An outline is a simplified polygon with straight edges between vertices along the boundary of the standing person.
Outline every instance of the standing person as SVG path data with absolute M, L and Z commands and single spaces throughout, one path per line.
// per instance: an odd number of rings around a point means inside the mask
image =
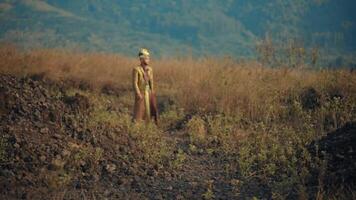
M 151 117 L 154 117 L 156 125 L 158 122 L 158 112 L 156 104 L 156 100 L 154 91 L 153 76 L 153 71 L 151 66 L 149 66 L 150 59 L 150 55 L 147 49 L 141 48 L 138 55 L 140 60 L 140 65 L 133 68 L 132 76 L 133 86 L 135 97 L 134 108 L 133 119 L 136 123 L 143 120 L 147 123 L 151 121 Z

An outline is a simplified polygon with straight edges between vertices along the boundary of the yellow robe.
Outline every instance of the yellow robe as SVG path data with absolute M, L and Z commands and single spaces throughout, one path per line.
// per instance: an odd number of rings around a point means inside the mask
M 133 68 L 132 75 L 133 87 L 135 95 L 134 112 L 133 117 L 135 121 L 145 120 L 146 122 L 150 122 L 151 120 L 150 107 L 150 94 L 153 90 L 153 71 L 151 67 L 146 65 L 147 69 L 148 79 L 149 80 L 145 81 L 144 76 L 144 71 L 142 67 L 141 66 L 137 66 Z M 138 94 L 141 94 L 143 98 L 141 99 L 138 98 Z

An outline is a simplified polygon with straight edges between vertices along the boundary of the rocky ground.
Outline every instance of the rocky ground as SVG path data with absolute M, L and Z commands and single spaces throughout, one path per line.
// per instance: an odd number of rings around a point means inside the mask
M 236 198 L 247 199 L 254 197 L 250 191 L 254 189 L 254 194 L 267 192 L 255 185 L 250 188 L 237 188 L 239 180 L 237 175 L 226 170 L 226 164 L 230 161 L 216 152 L 202 151 L 192 151 L 188 137 L 180 128 L 165 130 L 162 135 L 172 150 L 171 157 L 155 162 L 149 162 L 143 148 L 135 137 L 125 131 L 125 127 L 100 124 L 93 126 L 89 126 L 89 115 L 94 109 L 91 101 L 85 96 L 80 94 L 68 95 L 66 91 L 72 86 L 68 83 L 51 81 L 40 76 L 23 77 L 21 78 L 9 75 L 0 75 L 0 159 L 0 199 L 147 199 L 232 199 Z M 355 149 L 356 141 L 356 123 L 350 123 L 329 134 L 320 140 L 310 144 L 310 151 L 319 156 L 326 156 L 328 168 L 334 173 L 326 183 L 340 183 L 355 184 L 356 178 L 354 174 L 356 167 Z M 106 88 L 108 95 L 117 95 L 117 91 Z M 120 108 L 112 108 L 114 112 L 120 112 Z M 317 143 L 319 150 L 314 150 Z
M 352 123 L 347 123 L 342 127 L 330 133 L 324 137 L 317 141 L 311 143 L 309 147 L 312 153 L 323 159 L 328 170 L 327 172 L 328 174 L 324 180 L 325 184 L 330 185 L 356 185 L 356 174 L 352 172 L 356 172 L 356 123 L 354 122 Z
M 91 112 L 91 106 L 87 97 L 77 94 L 70 96 L 66 96 L 66 84 L 53 82 L 49 80 L 39 79 L 35 76 L 31 77 L 19 78 L 8 75 L 1 75 L 0 79 L 1 101 L 1 125 L 2 147 L 5 151 L 1 163 L 1 196 L 5 199 L 47 199 L 51 197 L 68 199 L 85 198 L 135 198 L 140 199 L 144 197 L 152 199 L 181 198 L 195 197 L 200 198 L 208 191 L 211 184 L 208 180 L 224 183 L 219 165 L 205 155 L 195 155 L 189 158 L 189 164 L 177 170 L 167 169 L 146 162 L 140 149 L 128 133 L 121 132 L 120 126 L 116 128 L 106 126 L 91 128 L 85 127 L 88 113 Z M 165 135 L 174 143 L 182 147 L 186 145 L 187 139 L 173 131 Z M 221 186 L 215 190 L 221 190 L 221 198 L 231 195 L 222 191 L 230 188 Z M 112 140 L 112 133 L 120 134 L 119 138 Z

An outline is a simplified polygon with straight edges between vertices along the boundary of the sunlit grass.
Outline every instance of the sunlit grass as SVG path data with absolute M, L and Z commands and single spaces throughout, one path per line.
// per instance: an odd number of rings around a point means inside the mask
M 313 159 L 306 147 L 310 142 L 323 136 L 328 132 L 338 128 L 348 122 L 356 120 L 356 74 L 346 69 L 332 70 L 318 70 L 302 68 L 272 68 L 264 67 L 255 62 L 240 62 L 227 58 L 163 58 L 152 61 L 156 89 L 160 107 L 160 126 L 131 123 L 131 116 L 133 105 L 131 74 L 132 67 L 138 64 L 138 59 L 111 54 L 69 52 L 62 50 L 37 50 L 24 53 L 10 47 L 0 48 L 0 72 L 15 74 L 19 76 L 38 74 L 43 74 L 47 78 L 69 84 L 65 94 L 72 97 L 77 93 L 86 97 L 91 104 L 87 124 L 90 129 L 103 124 L 129 134 L 138 144 L 147 162 L 163 165 L 170 160 L 170 165 L 175 169 L 181 169 L 188 155 L 180 149 L 174 154 L 175 143 L 167 139 L 166 131 L 182 131 L 189 141 L 189 153 L 205 152 L 209 155 L 218 154 L 227 161 L 225 169 L 227 174 L 232 174 L 233 185 L 239 188 L 246 187 L 251 183 L 258 182 L 268 188 L 274 198 L 285 199 L 291 195 L 308 198 L 313 197 L 320 198 L 328 192 L 322 187 L 311 192 L 307 188 L 307 184 L 312 175 L 313 170 L 319 171 L 322 177 L 323 161 Z M 104 94 L 101 89 L 108 85 L 115 89 L 115 95 Z M 74 81 L 87 83 L 89 89 L 81 89 Z M 212 197 L 211 188 L 205 193 L 205 198 Z M 114 140 L 120 138 L 113 133 Z M 65 80 L 75 80 L 70 83 Z

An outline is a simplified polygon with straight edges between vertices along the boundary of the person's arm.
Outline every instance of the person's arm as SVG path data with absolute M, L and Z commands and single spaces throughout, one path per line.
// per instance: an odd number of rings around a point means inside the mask
M 137 69 L 134 68 L 132 74 L 133 86 L 134 92 L 135 90 L 135 95 L 139 97 L 142 97 L 138 86 L 138 73 Z
M 154 83 L 153 78 L 153 70 L 151 67 L 151 75 L 150 80 L 149 84 L 150 82 L 151 91 L 154 92 L 154 86 L 153 81 Z

